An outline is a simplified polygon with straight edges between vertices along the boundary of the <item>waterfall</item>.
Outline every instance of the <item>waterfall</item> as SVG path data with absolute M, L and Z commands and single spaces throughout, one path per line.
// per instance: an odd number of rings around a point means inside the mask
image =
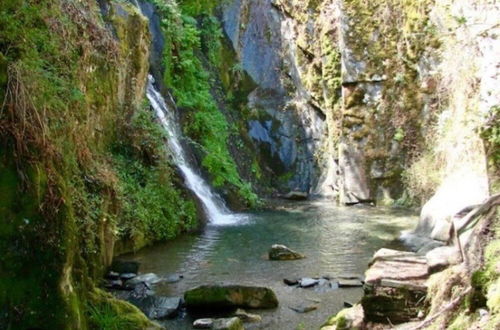
M 219 225 L 239 223 L 246 218 L 242 215 L 232 214 L 228 209 L 220 196 L 213 192 L 211 188 L 208 184 L 187 160 L 186 153 L 180 141 L 182 138 L 181 131 L 174 111 L 169 109 L 164 99 L 154 85 L 154 78 L 149 74 L 147 85 L 147 96 L 156 114 L 167 134 L 168 146 L 171 155 L 176 165 L 182 173 L 186 186 L 198 197 L 201 202 L 211 224 Z

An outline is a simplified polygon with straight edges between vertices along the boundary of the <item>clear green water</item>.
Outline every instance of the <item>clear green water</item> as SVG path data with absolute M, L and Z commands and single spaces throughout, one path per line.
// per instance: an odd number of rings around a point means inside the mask
M 276 292 L 281 305 L 275 311 L 253 311 L 264 317 L 261 323 L 245 325 L 247 329 L 317 329 L 328 317 L 341 309 L 344 301 L 355 302 L 363 295 L 361 288 L 340 289 L 321 292 L 310 289 L 288 287 L 283 282 L 283 278 L 333 276 L 344 274 L 363 274 L 371 257 L 376 250 L 383 247 L 403 249 L 397 238 L 401 231 L 413 227 L 417 220 L 416 216 L 406 211 L 365 207 L 335 207 L 329 202 L 286 203 L 280 210 L 256 212 L 247 215 L 244 223 L 228 226 L 207 226 L 202 233 L 195 235 L 186 235 L 170 242 L 145 249 L 125 257 L 141 262 L 141 273 L 152 272 L 164 277 L 175 272 L 185 277 L 178 283 L 162 284 L 155 290 L 160 294 L 180 297 L 187 289 L 203 284 L 224 283 L 269 286 Z M 283 244 L 306 255 L 306 259 L 294 261 L 266 261 L 267 250 L 275 243 Z M 193 317 L 189 314 L 179 319 L 164 322 L 168 329 L 191 329 Z M 317 310 L 304 314 L 297 313 L 288 307 L 303 304 L 318 304 Z

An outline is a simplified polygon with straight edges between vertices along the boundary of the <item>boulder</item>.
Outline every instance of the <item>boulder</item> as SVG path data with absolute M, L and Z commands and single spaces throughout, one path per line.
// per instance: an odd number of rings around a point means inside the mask
M 213 325 L 214 320 L 211 318 L 201 318 L 203 319 L 198 319 L 193 322 L 193 328 L 198 329 L 211 329 Z
M 276 244 L 274 244 L 269 251 L 268 255 L 270 260 L 295 260 L 304 258 L 305 256 L 299 253 L 292 250 L 284 245 Z
M 244 322 L 255 323 L 253 322 L 258 322 L 262 321 L 262 320 L 261 316 L 257 314 L 253 314 L 249 313 L 242 309 L 237 309 L 234 315 L 235 316 L 239 318 Z
M 184 296 L 187 308 L 220 309 L 224 309 L 237 307 L 248 308 L 274 308 L 278 306 L 278 301 L 276 295 L 271 289 L 264 287 L 259 287 L 239 285 L 203 285 L 187 291 Z
M 230 318 L 221 318 L 215 319 L 213 320 L 212 329 L 215 330 L 244 330 L 243 324 L 241 320 L 237 317 L 234 317 Z
M 131 295 L 127 300 L 131 303 L 139 308 L 148 318 L 153 319 L 161 319 L 170 318 L 176 315 L 180 307 L 181 303 L 181 299 L 177 297 L 146 296 L 137 298 Z

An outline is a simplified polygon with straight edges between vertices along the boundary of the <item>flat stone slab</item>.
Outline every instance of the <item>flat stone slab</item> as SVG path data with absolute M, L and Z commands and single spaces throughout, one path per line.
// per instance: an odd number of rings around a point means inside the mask
M 340 288 L 353 287 L 362 287 L 363 285 L 362 281 L 358 279 L 345 279 L 339 278 L 338 281 L 338 285 Z
M 409 281 L 416 285 L 424 285 L 425 282 L 429 274 L 427 262 L 425 256 L 420 256 L 414 253 L 387 249 L 381 249 L 375 253 L 372 264 L 366 272 L 365 284 L 374 285 L 380 285 L 382 279 L 387 280 L 394 280 L 402 282 L 406 282 Z

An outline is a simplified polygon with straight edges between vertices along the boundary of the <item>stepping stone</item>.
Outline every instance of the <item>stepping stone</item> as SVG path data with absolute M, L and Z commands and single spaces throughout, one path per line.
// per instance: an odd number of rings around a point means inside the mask
M 303 278 L 299 280 L 300 287 L 305 288 L 313 287 L 319 283 L 319 280 L 311 278 Z

